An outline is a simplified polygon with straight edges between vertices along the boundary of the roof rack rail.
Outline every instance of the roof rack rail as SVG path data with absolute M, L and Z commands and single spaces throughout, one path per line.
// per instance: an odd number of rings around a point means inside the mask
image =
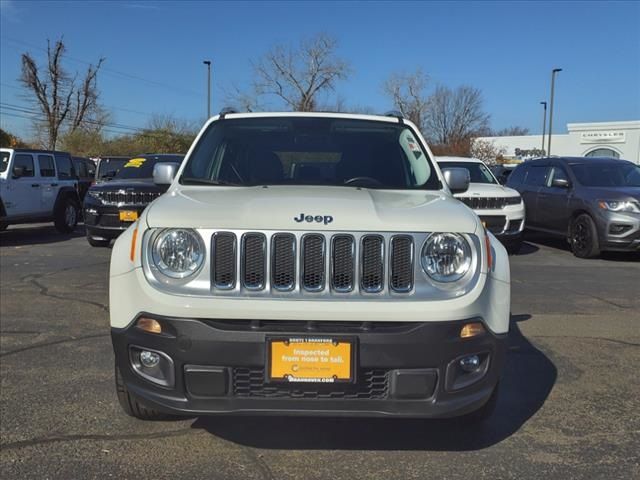
M 400 123 L 403 123 L 405 117 L 404 116 L 400 111 L 396 110 L 392 110 L 385 113 L 384 116 L 390 117 L 394 117 L 399 119 Z
M 226 107 L 222 109 L 219 114 L 220 119 L 222 119 L 228 114 L 239 113 L 237 110 L 231 107 Z

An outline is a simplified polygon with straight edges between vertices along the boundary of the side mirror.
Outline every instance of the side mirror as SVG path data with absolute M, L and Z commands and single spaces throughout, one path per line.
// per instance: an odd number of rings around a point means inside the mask
M 156 185 L 170 185 L 173 181 L 175 177 L 180 166 L 180 164 L 171 162 L 163 162 L 155 164 L 153 172 L 153 180 Z
M 26 170 L 24 166 L 14 166 L 12 172 L 12 177 L 15 179 L 25 176 Z
M 470 182 L 470 174 L 468 170 L 464 168 L 444 168 L 443 171 L 443 175 L 446 182 L 450 189 L 453 194 L 462 193 L 468 190 Z
M 555 178 L 557 179 L 553 179 L 552 184 L 553 187 L 563 188 L 567 189 L 570 187 L 570 183 L 568 180 L 560 178 Z

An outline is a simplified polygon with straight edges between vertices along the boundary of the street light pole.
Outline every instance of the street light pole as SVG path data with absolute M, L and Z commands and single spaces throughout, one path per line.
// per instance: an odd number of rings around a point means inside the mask
M 543 105 L 543 120 L 542 141 L 542 145 L 541 149 L 544 155 L 545 138 L 546 126 L 547 105 L 547 101 L 541 101 L 540 104 Z
M 552 128 L 553 115 L 554 99 L 554 91 L 555 77 L 557 73 L 563 70 L 560 68 L 555 68 L 552 70 L 551 81 L 551 90 L 550 101 L 549 124 L 548 145 L 547 152 L 547 156 L 551 156 L 551 150 Z
M 207 119 L 211 117 L 211 61 L 207 60 L 203 60 L 203 64 L 207 65 L 208 76 L 207 85 Z

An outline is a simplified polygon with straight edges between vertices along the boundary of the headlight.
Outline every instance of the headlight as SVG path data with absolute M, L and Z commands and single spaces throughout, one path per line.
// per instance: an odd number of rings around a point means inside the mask
M 637 202 L 629 201 L 605 200 L 598 200 L 598 206 L 602 209 L 607 210 L 615 212 L 621 212 L 640 213 L 640 206 Z
M 472 261 L 471 247 L 465 238 L 461 235 L 453 233 L 434 233 L 428 237 L 422 249 L 421 258 L 422 268 L 429 277 L 438 282 L 454 282 L 460 280 L 469 271 Z
M 192 275 L 198 271 L 204 262 L 205 252 L 204 244 L 199 234 L 193 230 L 187 229 L 169 229 L 158 234 L 153 243 L 152 250 L 152 258 L 155 265 L 161 273 L 171 278 L 181 279 Z
M 507 196 L 505 200 L 506 205 L 518 205 L 520 204 L 522 200 L 520 195 L 516 196 L 508 197 Z
M 87 193 L 89 196 L 99 201 L 100 202 L 102 202 L 102 192 L 100 191 L 95 191 L 89 190 Z

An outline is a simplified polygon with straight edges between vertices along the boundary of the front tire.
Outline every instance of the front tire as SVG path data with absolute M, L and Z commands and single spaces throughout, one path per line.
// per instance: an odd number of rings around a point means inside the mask
M 115 380 L 116 390 L 119 402 L 122 408 L 126 414 L 141 420 L 148 420 L 152 421 L 157 420 L 164 420 L 170 418 L 170 416 L 164 413 L 148 407 L 143 404 L 132 394 L 128 390 L 125 384 L 119 369 L 116 364 L 115 369 Z
M 77 203 L 74 199 L 67 197 L 60 201 L 54 213 L 54 220 L 55 228 L 61 233 L 69 233 L 73 232 L 78 222 L 79 211 L 79 207 Z
M 569 241 L 571 249 L 574 255 L 579 258 L 592 258 L 598 256 L 600 252 L 597 228 L 592 218 L 587 214 L 581 214 L 573 220 L 571 224 Z

